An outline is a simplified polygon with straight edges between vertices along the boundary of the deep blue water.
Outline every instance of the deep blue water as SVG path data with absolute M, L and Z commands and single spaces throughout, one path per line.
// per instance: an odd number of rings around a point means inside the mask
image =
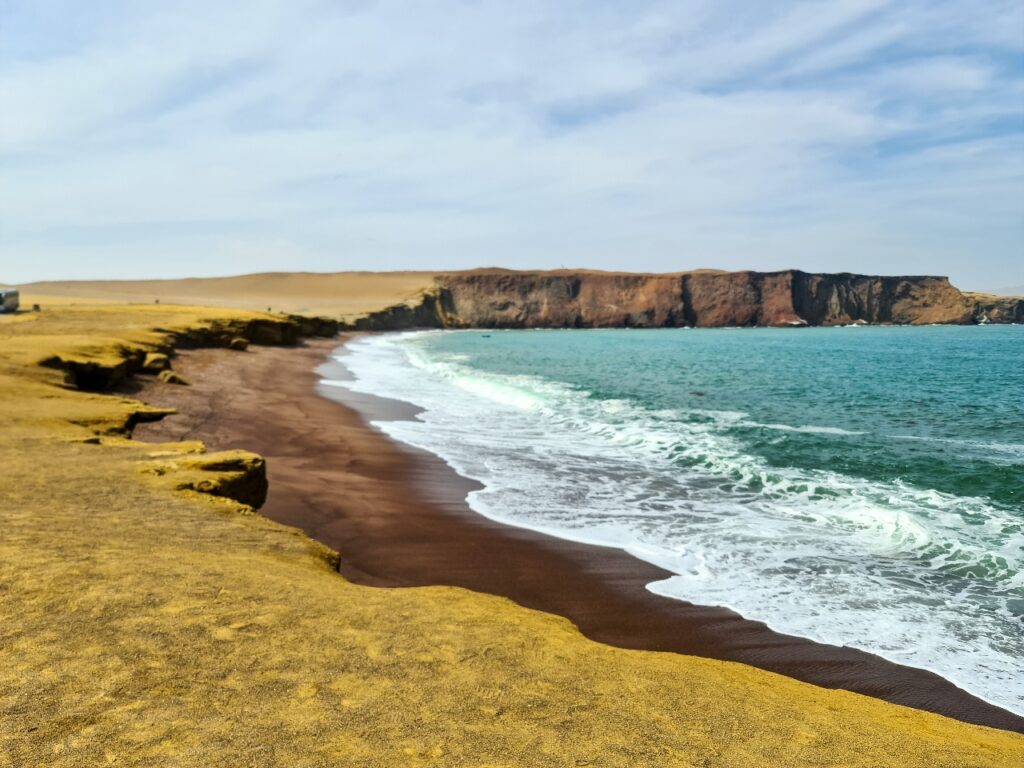
M 903 663 L 934 670 L 984 698 L 1024 714 L 1024 417 L 1024 326 L 975 327 L 438 332 L 372 338 L 355 343 L 345 361 L 357 378 L 348 386 L 415 403 L 425 409 L 418 421 L 380 424 L 393 437 L 433 451 L 486 486 L 469 501 L 483 515 L 569 538 L 616 546 L 670 569 L 676 576 L 650 589 L 695 602 L 730 606 L 781 631 L 863 648 Z

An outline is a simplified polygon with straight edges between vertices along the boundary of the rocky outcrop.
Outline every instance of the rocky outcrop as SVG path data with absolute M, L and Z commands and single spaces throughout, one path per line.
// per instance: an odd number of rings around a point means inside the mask
M 974 303 L 974 321 L 980 323 L 1017 323 L 1024 324 L 1024 297 L 997 296 L 985 294 L 967 293 L 965 296 Z
M 160 372 L 158 377 L 160 381 L 169 384 L 187 386 L 191 383 L 187 379 L 176 372 L 168 369 Z
M 142 372 L 153 374 L 158 374 L 170 368 L 171 364 L 169 356 L 165 353 L 154 352 L 146 354 L 142 366 Z
M 839 325 L 857 322 L 896 324 L 968 324 L 973 322 L 974 308 L 972 303 L 944 277 L 884 277 L 847 274 L 825 275 L 794 273 L 794 309 L 812 325 Z
M 821 326 L 855 324 L 969 324 L 983 322 L 1024 322 L 1024 299 L 964 294 L 950 284 L 944 276 L 871 276 L 846 273 L 816 274 L 793 270 L 769 273 L 708 271 L 667 274 L 641 274 L 582 271 L 516 272 L 505 270 L 477 270 L 438 275 L 433 290 L 424 293 L 421 302 L 400 305 L 370 315 L 356 323 L 361 330 L 392 330 L 416 327 L 531 328 L 789 326 Z
M 165 341 L 155 349 L 142 345 L 117 344 L 105 346 L 99 343 L 50 356 L 40 361 L 41 365 L 63 371 L 67 386 L 85 391 L 103 391 L 116 388 L 137 372 L 157 374 L 169 370 L 174 349 L 221 347 L 243 350 L 251 343 L 261 345 L 297 345 L 303 338 L 317 336 L 328 337 L 336 335 L 343 326 L 337 321 L 325 318 L 283 315 L 269 318 L 214 320 L 186 330 L 155 328 L 157 332 L 165 334 Z
M 235 450 L 208 454 L 184 455 L 147 463 L 141 467 L 144 472 L 157 478 L 163 484 L 173 489 L 190 491 L 228 498 L 256 509 L 260 508 L 265 501 L 268 489 L 265 460 L 259 455 L 247 451 Z
M 221 321 L 215 320 L 203 327 L 191 328 L 185 332 L 169 331 L 172 347 L 179 348 L 220 347 L 238 348 L 240 340 L 251 344 L 277 346 L 298 344 L 304 337 L 329 337 L 337 334 L 342 326 L 338 321 L 326 318 L 295 315 L 281 315 L 277 317 L 268 317 L 245 320 L 234 319 Z
M 440 283 L 434 290 L 425 292 L 416 300 L 392 306 L 384 310 L 372 313 L 355 321 L 351 328 L 362 331 L 377 331 L 398 330 L 412 328 L 429 328 L 458 327 L 463 323 L 450 312 L 447 304 L 449 295 Z
M 57 369 L 63 372 L 64 382 L 68 387 L 85 391 L 99 391 L 113 389 L 130 377 L 133 372 L 141 370 L 147 353 L 145 349 L 122 344 L 110 349 L 104 349 L 98 353 L 90 349 L 82 350 L 75 350 L 49 356 L 40 361 L 41 366 Z

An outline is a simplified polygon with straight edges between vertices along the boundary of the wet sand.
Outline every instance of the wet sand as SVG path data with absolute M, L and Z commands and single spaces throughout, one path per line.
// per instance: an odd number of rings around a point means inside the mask
M 471 511 L 464 495 L 475 486 L 433 455 L 394 443 L 367 424 L 367 420 L 415 418 L 414 407 L 319 384 L 322 378 L 340 379 L 348 374 L 340 363 L 325 361 L 342 340 L 317 340 L 299 348 L 256 348 L 244 353 L 208 349 L 182 352 L 173 366 L 193 383 L 191 387 L 168 385 L 146 378 L 136 396 L 153 405 L 176 407 L 181 413 L 158 423 L 139 426 L 135 437 L 146 440 L 202 439 L 211 449 L 244 448 L 266 456 L 271 490 L 262 514 L 300 529 L 341 553 L 341 574 L 357 583 L 381 587 L 451 585 L 507 597 L 520 604 L 566 617 L 591 638 L 619 647 L 684 653 L 745 663 L 828 688 L 841 688 L 974 723 L 1024 733 L 1024 719 L 970 695 L 933 673 L 894 664 L 871 654 L 782 635 L 726 609 L 698 606 L 652 594 L 644 586 L 671 574 L 618 550 L 574 543 L 493 522 Z

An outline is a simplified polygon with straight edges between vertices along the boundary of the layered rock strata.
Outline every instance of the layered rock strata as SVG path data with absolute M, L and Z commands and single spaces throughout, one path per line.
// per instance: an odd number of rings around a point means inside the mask
M 526 328 L 824 326 L 859 324 L 959 324 L 1024 322 L 1024 299 L 963 293 L 942 276 L 870 276 L 847 273 L 815 274 L 794 270 L 766 273 L 749 271 L 642 274 L 577 271 L 517 272 L 502 270 L 477 270 L 438 275 L 432 288 L 424 292 L 420 301 L 398 305 L 358 320 L 355 327 L 366 330 L 389 330 L 418 327 L 455 328 Z

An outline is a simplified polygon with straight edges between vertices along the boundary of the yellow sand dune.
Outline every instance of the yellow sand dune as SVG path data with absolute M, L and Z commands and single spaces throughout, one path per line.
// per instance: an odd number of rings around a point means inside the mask
M 667 654 L 619 650 L 587 640 L 566 620 L 521 608 L 506 600 L 449 588 L 385 590 L 351 585 L 330 568 L 334 555 L 295 530 L 272 523 L 236 501 L 175 489 L 178 458 L 196 458 L 197 444 L 151 445 L 123 439 L 124 427 L 141 406 L 129 398 L 76 391 L 64 386 L 67 365 L 111 367 L 165 343 L 169 331 L 217 325 L 231 334 L 263 316 L 226 310 L 98 305 L 62 307 L 0 319 L 0 407 L 5 419 L 0 458 L 0 765 L 21 766 L 474 766 L 652 766 L 1007 766 L 1024 764 L 1024 738 L 842 692 L 825 690 L 741 665 Z M 193 460 L 181 472 L 219 476 Z
M 53 299 L 74 299 L 84 302 L 120 302 L 200 305 L 301 314 L 321 315 L 349 319 L 414 299 L 433 282 L 434 272 L 362 272 L 314 273 L 280 272 L 217 278 L 193 278 L 169 280 L 40 282 L 23 286 L 23 307 L 35 303 L 52 303 Z

